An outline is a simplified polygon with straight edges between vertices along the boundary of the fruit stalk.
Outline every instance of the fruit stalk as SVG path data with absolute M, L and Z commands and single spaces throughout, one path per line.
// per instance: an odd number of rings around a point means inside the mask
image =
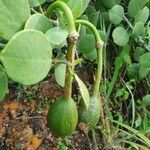
M 91 29 L 93 33 L 96 40 L 97 57 L 97 63 L 96 78 L 94 84 L 92 95 L 97 97 L 99 93 L 100 82 L 101 80 L 102 73 L 103 61 L 102 56 L 103 46 L 103 42 L 100 37 L 99 34 L 99 33 L 94 25 L 88 21 L 84 20 L 76 20 L 76 23 L 85 25 Z
M 105 117 L 104 112 L 102 100 L 99 92 L 100 84 L 102 76 L 103 64 L 103 46 L 104 44 L 100 37 L 99 33 L 95 26 L 91 23 L 89 21 L 83 20 L 76 20 L 76 23 L 85 25 L 91 29 L 94 35 L 96 41 L 97 57 L 97 63 L 96 78 L 94 84 L 93 90 L 92 92 L 92 96 L 97 97 L 99 99 L 100 105 L 100 113 L 102 125 L 105 130 L 106 130 L 107 134 L 108 134 L 107 139 L 109 142 L 111 139 L 110 128 L 108 120 L 107 122 L 107 117 Z
M 65 3 L 60 1 L 55 1 L 57 2 L 52 3 L 49 7 L 46 13 L 46 16 L 49 17 L 53 11 L 55 9 L 60 8 L 64 13 L 66 18 L 68 30 L 69 31 L 69 35 L 67 40 L 68 44 L 67 54 L 66 58 L 69 63 L 72 64 L 74 63 L 74 60 L 76 48 L 76 44 L 79 36 L 77 31 L 76 31 L 74 18 L 72 13 L 70 9 Z M 72 90 L 72 84 L 73 76 L 71 75 L 69 70 L 73 70 L 71 71 L 74 72 L 74 67 L 71 65 L 67 65 L 66 71 L 65 84 L 64 97 L 67 101 L 68 100 L 71 98 Z

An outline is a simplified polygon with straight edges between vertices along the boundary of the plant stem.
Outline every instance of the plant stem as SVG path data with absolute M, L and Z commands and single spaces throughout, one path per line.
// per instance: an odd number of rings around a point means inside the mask
M 102 99 L 99 92 L 100 83 L 102 74 L 103 66 L 103 61 L 102 57 L 103 53 L 102 54 L 103 50 L 103 46 L 104 44 L 100 37 L 99 33 L 95 26 L 91 23 L 89 21 L 83 20 L 76 20 L 76 23 L 82 24 L 88 26 L 92 31 L 94 35 L 96 41 L 97 57 L 97 64 L 96 77 L 93 90 L 92 95 L 97 97 L 99 99 L 100 103 L 100 108 L 101 120 L 103 128 L 107 131 L 108 135 L 107 136 L 107 140 L 110 141 L 112 140 L 110 130 L 109 122 L 105 116 L 104 112 Z
M 53 3 L 49 6 L 47 11 L 45 15 L 48 17 L 50 16 L 53 11 L 54 10 L 60 8 L 64 13 L 67 21 L 67 25 L 68 27 L 69 33 L 73 33 L 76 32 L 75 23 L 73 15 L 70 9 L 67 5 L 67 4 L 64 3 L 64 2 L 57 0 L 59 1 L 57 1 Z
M 65 86 L 64 95 L 66 99 L 67 99 L 71 98 L 72 90 L 72 85 L 73 77 L 70 73 L 70 70 L 74 71 L 72 70 L 74 70 L 74 66 L 69 65 L 66 67 L 66 71 Z M 72 65 L 74 62 L 74 60 L 76 48 L 76 42 L 74 43 L 71 42 L 69 38 L 68 39 L 68 48 L 67 57 L 67 61 L 71 63 Z
M 143 40 L 141 36 L 138 36 L 138 39 L 140 43 L 146 50 L 150 52 L 150 48 L 146 45 L 145 41 Z M 123 18 L 131 29 L 135 28 L 134 27 L 125 15 Z
M 93 89 L 92 95 L 97 97 L 97 96 L 99 92 L 99 88 L 102 74 L 103 61 L 102 56 L 103 44 L 104 44 L 100 37 L 99 33 L 95 26 L 91 23 L 89 21 L 83 20 L 76 20 L 76 23 L 83 24 L 87 26 L 92 30 L 96 41 L 97 57 L 97 64 L 96 77 Z
M 74 62 L 75 53 L 76 49 L 76 45 L 79 35 L 77 31 L 76 30 L 74 18 L 72 13 L 69 7 L 63 2 L 58 0 L 59 1 L 57 1 L 53 3 L 49 6 L 47 11 L 45 15 L 48 17 L 50 16 L 53 11 L 54 10 L 58 8 L 59 8 L 63 11 L 67 21 L 67 23 L 69 34 L 67 41 L 68 43 L 67 54 L 66 58 L 68 63 L 69 62 L 71 64 L 75 63 Z M 68 100 L 71 98 L 72 90 L 72 85 L 73 77 L 70 73 L 70 71 L 71 69 L 73 73 L 74 71 L 74 67 L 70 65 L 67 65 L 66 69 L 65 86 L 64 93 L 64 97 L 67 101 Z

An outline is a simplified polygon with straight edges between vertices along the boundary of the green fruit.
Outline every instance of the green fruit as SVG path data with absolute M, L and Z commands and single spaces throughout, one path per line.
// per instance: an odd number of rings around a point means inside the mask
M 93 95 L 90 99 L 90 104 L 88 110 L 82 109 L 82 107 L 79 111 L 79 124 L 82 123 L 83 123 L 87 126 L 85 127 L 92 128 L 98 123 L 100 116 L 100 103 L 98 98 L 94 96 Z
M 77 109 L 75 103 L 72 99 L 67 100 L 63 98 L 59 98 L 61 99 L 55 101 L 50 108 L 48 114 L 48 125 L 51 130 L 57 135 L 63 137 L 70 135 L 75 130 L 78 120 L 78 114 Z

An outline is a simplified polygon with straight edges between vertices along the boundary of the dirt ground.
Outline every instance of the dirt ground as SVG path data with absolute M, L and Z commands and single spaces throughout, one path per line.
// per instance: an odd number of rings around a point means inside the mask
M 94 144 L 93 143 L 93 139 L 91 133 L 85 134 L 77 128 L 74 134 L 67 139 L 62 141 L 62 139 L 54 136 L 50 130 L 47 125 L 47 116 L 49 104 L 53 102 L 56 98 L 62 96 L 63 92 L 62 88 L 61 88 L 55 83 L 54 79 L 49 77 L 47 80 L 43 81 L 37 85 L 26 87 L 25 88 L 19 85 L 11 84 L 9 92 L 4 101 L 0 103 L 0 108 L 1 106 L 0 113 L 0 150 L 55 150 L 59 149 L 61 150 L 65 150 L 65 145 L 67 145 L 67 148 L 71 150 L 88 150 L 93 149 Z M 98 148 L 99 150 L 101 146 L 101 139 L 96 135 Z M 95 133 L 101 132 L 97 128 L 98 132 Z

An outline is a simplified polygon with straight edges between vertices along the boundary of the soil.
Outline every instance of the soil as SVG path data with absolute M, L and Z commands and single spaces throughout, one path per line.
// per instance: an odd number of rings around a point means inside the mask
M 63 89 L 57 85 L 54 79 L 49 76 L 46 80 L 36 85 L 27 87 L 21 87 L 17 85 L 11 85 L 9 93 L 6 97 L 4 101 L 0 103 L 0 150 L 55 150 L 59 149 L 61 150 L 65 150 L 65 145 L 67 145 L 67 149 L 74 150 L 88 150 L 93 149 L 92 146 L 94 146 L 92 137 L 90 132 L 88 135 L 83 133 L 82 131 L 77 128 L 74 134 L 67 139 L 62 141 L 62 139 L 54 136 L 50 130 L 47 125 L 47 115 L 50 102 L 51 103 L 57 98 L 63 95 Z M 97 140 L 99 148 L 100 149 L 101 140 L 97 135 Z

